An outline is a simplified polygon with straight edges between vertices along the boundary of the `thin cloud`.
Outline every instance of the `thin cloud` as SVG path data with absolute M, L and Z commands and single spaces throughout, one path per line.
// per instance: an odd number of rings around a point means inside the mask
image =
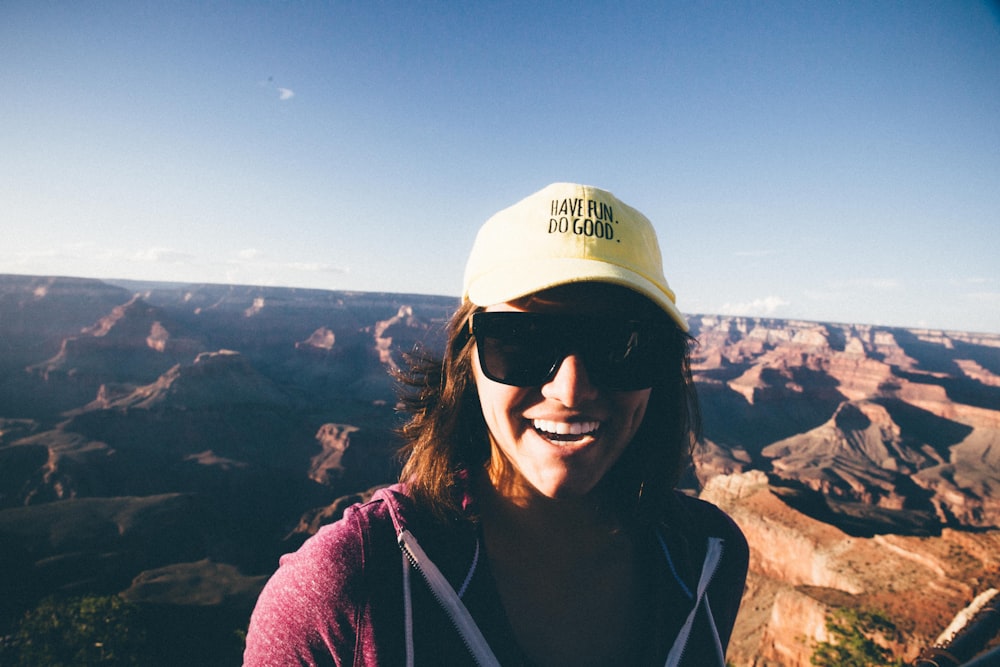
M 4 260 L 18 265 L 29 264 L 37 260 L 56 258 L 60 256 L 60 252 L 54 248 L 46 248 L 42 249 L 34 249 L 22 250 L 11 252 L 0 252 L 0 257 Z
M 982 286 L 989 285 L 996 282 L 996 279 L 987 277 L 973 276 L 974 277 L 960 278 L 950 278 L 947 283 L 953 287 L 964 288 L 971 286 Z
M 725 303 L 720 309 L 720 314 L 738 316 L 771 316 L 782 307 L 790 305 L 789 302 L 780 297 L 771 295 L 766 297 L 753 300 L 748 302 L 738 303 Z
M 290 88 L 279 86 L 275 83 L 273 76 L 270 76 L 265 80 L 258 82 L 261 87 L 276 91 L 278 95 L 278 99 L 281 101 L 285 101 L 289 100 L 295 96 L 295 92 Z
M 349 273 L 349 269 L 328 264 L 311 262 L 295 262 L 284 265 L 288 268 L 293 270 L 311 273 L 327 273 L 344 274 Z
M 843 302 L 851 297 L 847 292 L 827 290 L 804 289 L 802 293 L 808 300 L 822 302 Z
M 1000 306 L 1000 292 L 972 292 L 964 295 L 965 299 L 981 305 Z
M 904 283 L 896 278 L 853 278 L 844 280 L 828 281 L 822 288 L 804 289 L 803 294 L 806 298 L 812 301 L 831 303 L 842 303 L 869 296 L 875 293 L 890 293 L 905 289 Z
M 67 262 L 83 260 L 107 262 L 127 258 L 127 253 L 121 249 L 102 247 L 91 241 L 66 244 L 45 248 L 27 249 L 16 251 L 9 254 L 9 261 L 19 265 L 30 265 L 37 262 L 54 261 L 62 261 Z
M 902 287 L 902 283 L 898 279 L 892 278 L 856 278 L 840 281 L 834 281 L 829 284 L 831 288 L 841 290 L 850 289 L 889 291 L 898 289 Z
M 285 262 L 268 260 L 265 253 L 255 248 L 246 248 L 237 252 L 235 257 L 227 260 L 227 265 L 253 271 L 286 272 L 317 273 L 325 273 L 344 274 L 349 273 L 349 269 L 331 264 L 319 262 L 305 262 L 297 261 Z
M 142 262 L 173 263 L 182 263 L 189 262 L 196 258 L 191 254 L 169 248 L 159 247 L 153 247 L 135 252 L 130 259 Z

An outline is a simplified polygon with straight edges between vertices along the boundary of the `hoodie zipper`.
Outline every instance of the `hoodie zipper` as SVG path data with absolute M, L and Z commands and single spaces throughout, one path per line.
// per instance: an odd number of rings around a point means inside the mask
M 453 625 L 476 662 L 481 667 L 501 667 L 499 663 L 471 615 L 451 585 L 433 562 L 429 558 L 420 546 L 415 537 L 407 530 L 403 529 L 398 533 L 398 544 L 412 567 L 419 572 L 431 590 L 433 595 L 441 607 L 445 610 Z

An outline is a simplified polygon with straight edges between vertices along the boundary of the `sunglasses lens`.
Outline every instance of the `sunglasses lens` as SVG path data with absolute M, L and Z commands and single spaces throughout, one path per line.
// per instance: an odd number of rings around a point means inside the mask
M 661 368 L 662 342 L 651 323 L 531 313 L 502 312 L 498 313 L 477 313 L 473 316 L 472 329 L 477 342 L 480 365 L 485 375 L 496 382 L 516 386 L 538 386 L 550 381 L 567 354 L 580 354 L 588 374 L 595 383 L 612 389 L 633 390 L 651 387 Z
M 662 367 L 660 360 L 662 349 L 653 328 L 641 322 L 618 322 L 609 326 L 601 333 L 596 332 L 591 344 L 585 348 L 584 358 L 588 371 L 595 375 L 599 383 L 612 388 L 624 390 L 633 390 L 651 387 Z
M 553 370 L 558 358 L 557 344 L 552 332 L 536 319 L 519 317 L 521 313 L 477 313 L 473 319 L 473 328 L 479 351 L 480 364 L 487 377 L 501 383 L 517 386 L 530 386 L 543 384 Z

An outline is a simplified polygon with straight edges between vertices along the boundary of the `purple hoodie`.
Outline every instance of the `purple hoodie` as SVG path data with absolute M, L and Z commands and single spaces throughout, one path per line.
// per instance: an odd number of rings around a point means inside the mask
M 398 536 L 407 530 L 456 591 L 501 666 L 531 665 L 520 649 L 501 605 L 476 524 L 465 519 L 443 524 L 430 518 L 398 485 L 378 491 L 370 502 L 350 507 L 340 521 L 323 528 L 295 553 L 282 557 L 279 568 L 263 590 L 252 615 L 244 658 L 245 667 L 301 665 L 476 665 L 461 634 L 420 571 L 410 575 L 414 567 L 401 548 Z M 645 633 L 651 640 L 630 659 L 630 664 L 691 666 L 724 665 L 718 656 L 728 643 L 743 591 L 748 559 L 746 540 L 732 521 L 715 506 L 678 493 L 668 515 L 643 545 L 650 598 Z

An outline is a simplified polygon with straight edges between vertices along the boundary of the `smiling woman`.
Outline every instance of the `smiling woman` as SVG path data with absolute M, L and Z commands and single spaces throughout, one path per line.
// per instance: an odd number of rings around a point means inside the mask
M 550 498 L 581 497 L 591 492 L 633 439 L 645 415 L 654 378 L 648 371 L 656 364 L 642 364 L 642 345 L 655 346 L 655 337 L 639 338 L 642 322 L 621 321 L 619 309 L 623 288 L 597 289 L 595 284 L 583 283 L 550 290 L 521 300 L 494 305 L 473 317 L 472 324 L 478 350 L 474 375 L 483 415 L 492 443 L 489 475 L 494 486 L 507 488 L 509 497 L 517 484 L 523 488 L 517 495 L 528 499 L 534 492 Z M 486 333 L 484 322 L 514 322 L 508 331 Z M 608 324 L 625 324 L 616 333 Z M 581 311 L 591 316 L 580 319 Z
M 722 665 L 745 582 L 748 546 L 738 528 L 719 509 L 673 490 L 699 432 L 697 404 L 689 369 L 687 324 L 664 277 L 658 241 L 647 218 L 606 191 L 573 184 L 554 184 L 491 217 L 480 230 L 467 266 L 463 302 L 450 321 L 443 359 L 417 358 L 401 378 L 410 419 L 403 429 L 408 457 L 399 484 L 379 492 L 370 503 L 356 506 L 283 561 L 259 599 L 247 639 L 246 664 L 651 665 Z

